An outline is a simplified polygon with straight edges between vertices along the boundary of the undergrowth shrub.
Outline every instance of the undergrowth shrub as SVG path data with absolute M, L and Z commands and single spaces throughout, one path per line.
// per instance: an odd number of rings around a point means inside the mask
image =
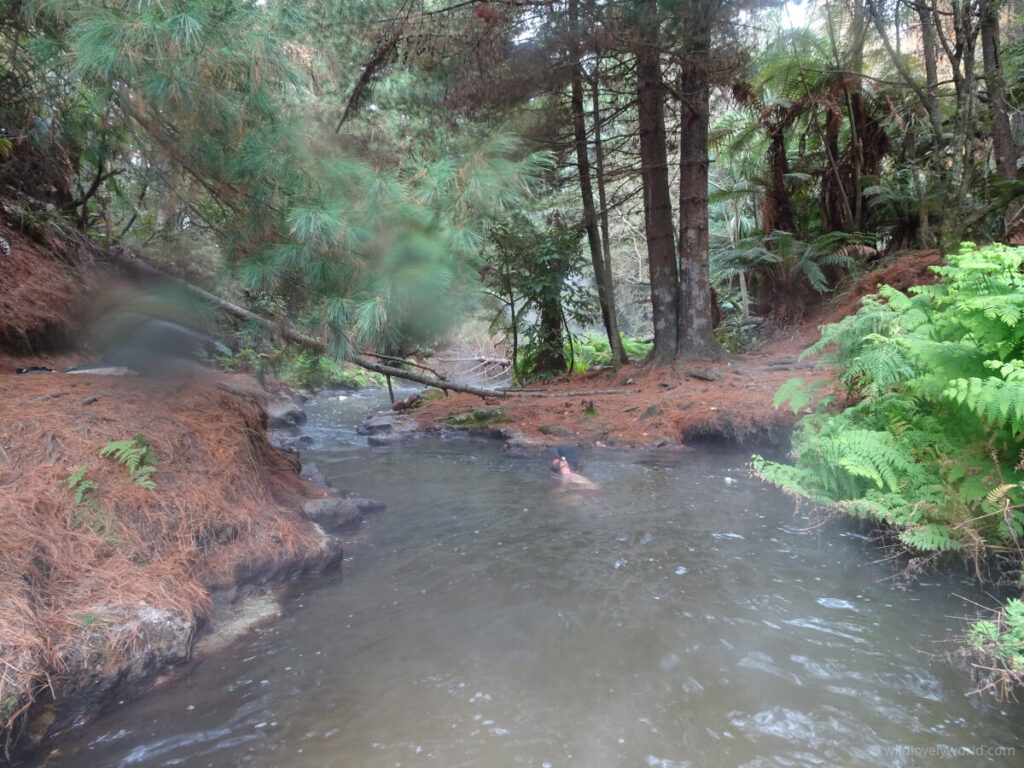
M 752 463 L 757 476 L 815 504 L 875 520 L 890 526 L 909 549 L 930 554 L 957 552 L 972 560 L 979 578 L 989 555 L 1009 555 L 1020 565 L 1024 532 L 1024 491 L 1021 448 L 1024 431 L 1024 248 L 964 245 L 944 266 L 934 267 L 942 282 L 902 292 L 883 285 L 854 315 L 822 328 L 822 339 L 804 352 L 804 356 L 820 354 L 835 372 L 831 385 L 846 396 L 847 407 L 837 411 L 833 395 L 822 400 L 814 413 L 801 419 L 793 438 L 795 462 L 791 466 L 755 456 Z M 817 393 L 800 380 L 790 380 L 775 397 L 777 406 L 788 399 L 795 412 L 807 407 Z M 979 622 L 974 637 L 983 639 L 985 630 Z M 1019 646 L 1015 663 L 1024 663 Z M 978 640 L 978 650 L 993 648 Z
M 1008 694 L 1011 686 L 1024 684 L 1024 602 L 1018 599 L 1010 599 L 994 620 L 983 620 L 974 623 L 968 636 L 970 647 L 986 659 L 990 673 L 990 685 L 997 686 L 1002 694 Z
M 573 335 L 571 346 L 567 340 L 562 347 L 565 359 L 571 363 L 571 372 L 582 373 L 597 367 L 608 366 L 612 364 L 611 348 L 606 334 L 598 332 L 589 332 L 580 336 Z M 522 384 L 552 377 L 552 372 L 537 372 L 537 349 L 531 345 L 520 349 L 517 364 Z M 643 360 L 651 350 L 653 343 L 620 334 L 624 350 L 631 361 Z
M 610 346 L 607 335 L 603 333 L 590 332 L 584 335 L 574 337 L 573 364 L 573 372 L 584 372 L 596 367 L 611 365 L 612 359 Z M 628 358 L 633 361 L 642 360 L 650 351 L 654 344 L 636 338 L 620 335 L 621 342 Z M 566 357 L 569 358 L 570 350 L 566 346 Z

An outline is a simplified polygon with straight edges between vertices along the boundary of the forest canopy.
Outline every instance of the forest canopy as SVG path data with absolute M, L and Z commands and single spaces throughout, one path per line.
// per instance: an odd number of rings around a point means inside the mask
M 983 242 L 1021 238 L 1022 10 L 1013 2 L 824 0 L 800 6 L 715 0 L 439 2 L 435 0 L 347 0 L 343 2 L 29 2 L 0 2 L 0 50 L 5 98 L 0 106 L 0 182 L 28 208 L 54 212 L 98 242 L 128 246 L 155 265 L 305 330 L 342 360 L 364 350 L 396 355 L 439 342 L 458 321 L 486 309 L 503 334 L 548 346 L 545 367 L 566 366 L 561 343 L 601 320 L 615 365 L 626 360 L 620 333 L 654 337 L 651 363 L 716 356 L 749 343 L 757 328 L 799 319 L 807 305 L 853 272 L 916 247 L 954 252 L 963 238 Z M 511 230 L 534 238 L 505 289 L 493 291 Z M 569 259 L 578 239 L 586 259 L 577 278 L 553 265 Z M 550 283 L 555 293 L 543 312 L 530 311 L 528 298 Z M 553 241 L 564 245 L 556 261 L 536 257 Z M 591 298 L 571 297 L 582 285 Z

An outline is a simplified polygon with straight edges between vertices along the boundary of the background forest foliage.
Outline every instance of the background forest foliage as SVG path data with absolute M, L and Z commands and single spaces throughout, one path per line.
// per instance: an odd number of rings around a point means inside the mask
M 1012 235 L 1019 219 L 1024 46 L 1017 4 L 934 0 L 911 8 L 896 3 L 826 0 L 798 7 L 722 0 L 651 0 L 445 3 L 438 0 L 363 0 L 343 2 L 89 2 L 4 0 L 0 5 L 4 98 L 0 108 L 0 181 L 27 196 L 26 216 L 38 216 L 39 202 L 100 241 L 126 244 L 160 267 L 297 325 L 326 342 L 337 359 L 364 348 L 388 354 L 436 344 L 463 316 L 505 312 L 500 327 L 552 340 L 566 331 L 525 308 L 489 305 L 482 277 L 501 267 L 500 230 L 517 216 L 524 235 L 556 217 L 582 240 L 585 270 L 561 281 L 568 306 L 587 290 L 592 309 L 567 326 L 582 333 L 602 319 L 615 365 L 625 360 L 619 329 L 664 347 L 669 325 L 682 335 L 717 318 L 707 291 L 717 290 L 720 340 L 733 349 L 752 343 L 759 329 L 792 321 L 853 272 L 909 248 L 938 246 L 952 251 L 965 236 L 980 242 Z M 552 279 L 534 264 L 516 275 L 515 295 L 527 295 Z M 702 167 L 708 194 L 705 202 L 689 195 Z M 568 365 L 555 354 L 545 365 Z

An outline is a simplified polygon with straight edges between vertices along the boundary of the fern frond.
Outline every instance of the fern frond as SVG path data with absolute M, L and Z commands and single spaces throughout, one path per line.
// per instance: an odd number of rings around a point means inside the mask
M 88 469 L 88 465 L 82 465 L 79 469 L 70 476 L 67 481 L 67 487 L 71 489 L 75 488 L 82 480 L 85 474 Z
M 914 549 L 924 551 L 953 551 L 961 549 L 963 545 L 953 537 L 953 530 L 948 526 L 935 523 L 928 523 L 917 525 L 913 525 L 900 532 L 900 539 L 908 546 Z
M 913 457 L 906 454 L 898 445 L 893 443 L 891 433 L 884 431 L 876 431 L 860 429 L 850 429 L 844 431 L 838 441 L 839 450 L 838 465 L 850 474 L 870 480 L 880 489 L 886 488 L 892 491 L 897 491 L 906 473 L 912 471 Z
M 991 490 L 985 497 L 985 501 L 989 504 L 995 505 L 1002 501 L 1010 491 L 1018 487 L 1018 485 L 1014 483 L 1002 483 Z
M 1008 427 L 1015 435 L 1024 431 L 1024 381 L 1006 381 L 993 377 L 983 378 L 973 377 L 956 379 L 949 382 L 949 386 L 942 392 L 943 396 L 964 406 L 993 425 L 999 427 Z
M 145 436 L 137 433 L 132 439 L 108 442 L 99 452 L 100 456 L 106 458 L 112 457 L 128 469 L 130 477 L 136 485 L 152 490 L 156 490 L 155 483 L 150 479 L 150 475 L 155 471 L 157 462 Z
M 807 407 L 822 388 L 826 387 L 826 381 L 817 381 L 807 384 L 802 378 L 796 377 L 788 380 L 779 388 L 774 397 L 773 404 L 775 408 L 779 408 L 784 402 L 789 401 L 791 410 L 795 414 Z

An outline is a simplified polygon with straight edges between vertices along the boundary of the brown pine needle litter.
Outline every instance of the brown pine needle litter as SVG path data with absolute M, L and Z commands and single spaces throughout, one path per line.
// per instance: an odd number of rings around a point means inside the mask
M 208 376 L 175 383 L 148 381 L 140 378 L 48 373 L 14 375 L 15 360 L 0 359 L 0 672 L 0 725 L 10 726 L 33 697 L 58 689 L 72 657 L 105 642 L 102 659 L 117 659 L 135 639 L 117 628 L 136 605 L 171 611 L 189 621 L 201 620 L 211 607 L 211 590 L 231 588 L 240 574 L 271 570 L 283 562 L 317 555 L 323 546 L 322 534 L 297 511 L 304 498 L 323 494 L 297 478 L 295 459 L 275 449 L 266 440 L 265 414 L 259 402 L 217 387 L 226 377 Z M 107 443 L 133 438 L 143 434 L 157 460 L 154 491 L 134 485 L 124 464 L 98 454 Z M 83 480 L 95 483 L 78 505 L 68 479 L 85 465 Z

